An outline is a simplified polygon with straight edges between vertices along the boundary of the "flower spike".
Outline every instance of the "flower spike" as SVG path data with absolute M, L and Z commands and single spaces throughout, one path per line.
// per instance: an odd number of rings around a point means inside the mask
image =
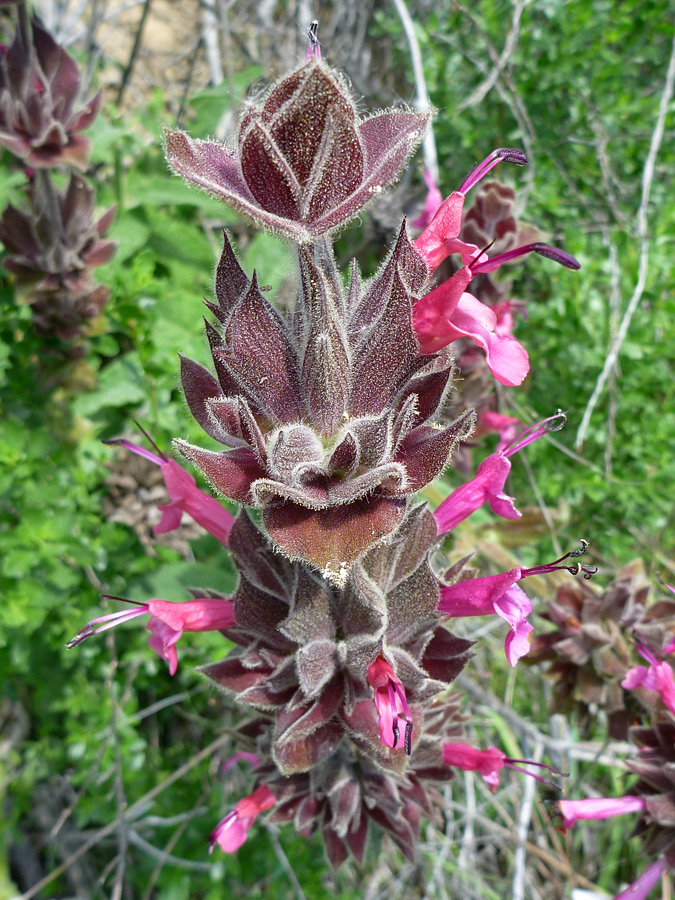
M 269 92 L 261 105 L 251 105 L 241 119 L 236 151 L 217 142 L 191 139 L 185 132 L 166 130 L 166 155 L 173 170 L 253 220 L 260 227 L 286 236 L 299 244 L 308 243 L 343 226 L 397 177 L 404 163 L 423 138 L 432 113 L 393 109 L 361 120 L 345 82 L 322 61 L 314 25 L 310 30 L 307 62 L 279 81 Z

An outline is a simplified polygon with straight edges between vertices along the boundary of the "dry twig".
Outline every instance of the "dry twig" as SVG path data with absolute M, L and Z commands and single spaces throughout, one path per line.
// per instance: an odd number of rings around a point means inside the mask
M 401 21 L 410 51 L 416 93 L 415 106 L 419 111 L 428 111 L 431 107 L 422 62 L 420 49 L 413 21 L 403 0 L 392 0 Z M 439 179 L 438 160 L 433 128 L 430 126 L 425 137 L 423 145 L 423 152 L 425 169 L 430 173 L 434 182 L 438 185 Z
M 496 83 L 498 78 L 509 62 L 516 48 L 519 34 L 521 17 L 524 10 L 533 0 L 516 0 L 510 27 L 502 52 L 485 80 L 464 100 L 458 104 L 457 111 L 459 112 L 482 101 Z
M 146 806 L 169 787 L 210 756 L 231 739 L 229 734 L 225 734 L 218 737 L 182 766 L 177 769 L 169 776 L 128 807 L 123 815 L 129 821 L 135 812 Z M 30 900 L 38 894 L 49 884 L 67 870 L 69 866 L 79 859 L 91 849 L 113 833 L 118 828 L 120 816 L 118 815 L 115 819 L 97 831 L 62 863 L 16 900 Z
M 622 345 L 626 337 L 633 316 L 642 298 L 648 274 L 649 250 L 649 238 L 647 228 L 647 214 L 656 161 L 664 134 L 665 121 L 675 85 L 675 38 L 674 36 L 663 90 L 661 94 L 657 119 L 652 135 L 649 150 L 643 170 L 641 199 L 637 214 L 637 224 L 636 235 L 639 241 L 640 251 L 637 282 L 616 335 L 609 350 L 603 367 L 585 410 L 576 436 L 575 447 L 581 449 L 593 412 L 616 361 Z

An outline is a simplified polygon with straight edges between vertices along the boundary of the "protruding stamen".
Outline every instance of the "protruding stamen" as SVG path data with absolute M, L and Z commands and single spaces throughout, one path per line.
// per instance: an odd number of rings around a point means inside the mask
M 406 698 L 404 689 L 390 679 L 388 685 L 389 698 L 393 716 L 392 721 L 392 733 L 394 741 L 394 748 L 398 744 L 400 737 L 399 721 L 405 722 L 404 743 L 404 747 L 407 755 L 411 755 L 411 745 L 413 724 Z M 398 696 L 403 709 L 403 715 L 398 714 L 396 699 Z
M 547 785 L 559 791 L 561 790 L 560 785 L 550 779 L 545 778 L 530 771 L 529 770 L 513 764 L 516 760 L 511 760 L 507 758 L 505 761 L 505 765 L 515 771 L 525 774 L 539 782 Z M 532 761 L 527 760 L 523 761 L 529 765 L 544 765 Z M 551 767 L 545 766 L 546 768 L 550 768 L 558 775 L 563 775 Z
M 586 552 L 589 546 L 589 542 L 584 539 L 579 539 L 581 544 L 581 549 L 574 551 L 569 552 L 569 558 L 577 558 L 583 556 Z
M 520 150 L 512 148 L 497 148 L 480 163 L 471 172 L 464 181 L 459 189 L 459 193 L 465 194 L 483 178 L 488 172 L 502 161 L 509 162 L 518 165 L 524 165 L 528 162 L 524 153 Z
M 632 638 L 637 650 L 643 658 L 652 665 L 658 665 L 662 660 L 656 650 L 643 635 L 636 630 L 632 630 Z
M 571 558 L 579 558 L 587 551 L 589 544 L 586 540 L 580 539 L 582 545 L 581 549 L 569 552 L 553 562 L 525 569 L 521 569 L 521 577 L 546 574 L 558 570 L 567 570 L 571 575 L 577 576 L 583 573 L 584 580 L 588 580 L 597 573 L 597 566 L 584 566 L 580 562 L 573 565 L 561 565 L 565 560 Z
M 124 439 L 113 439 L 101 441 L 108 446 L 121 446 L 152 462 L 157 465 L 162 465 L 169 460 L 163 454 L 157 455 L 137 444 L 131 441 Z
M 158 447 L 150 435 L 143 427 L 140 423 L 135 417 L 131 416 L 132 420 L 136 426 L 144 436 L 154 449 L 159 457 L 166 458 L 162 451 Z
M 559 410 L 555 415 L 534 424 L 520 434 L 504 448 L 503 452 L 508 458 L 545 434 L 557 431 L 565 427 L 567 420 L 566 414 Z
M 310 60 L 314 55 L 318 61 L 321 59 L 321 54 L 320 45 L 318 39 L 318 30 L 319 24 L 317 20 L 313 20 L 308 29 L 308 39 L 309 43 L 306 55 L 306 62 Z
M 146 606 L 146 604 L 139 601 L 135 601 L 130 599 L 115 595 L 102 594 L 101 596 L 105 599 L 114 600 L 138 606 Z
M 94 634 L 98 634 L 117 626 L 117 625 L 137 617 L 148 612 L 147 604 L 139 604 L 134 601 L 124 601 L 132 603 L 141 608 L 129 610 L 121 610 L 92 620 L 77 634 L 66 644 L 67 649 L 72 649 Z M 125 599 L 123 598 L 110 598 L 113 599 Z
M 477 265 L 479 265 L 479 261 L 488 251 L 494 244 L 496 239 L 493 239 L 487 246 L 482 249 L 478 250 L 472 260 L 468 265 L 468 267 L 471 271 L 472 274 L 475 273 Z
M 479 262 L 472 267 L 472 274 L 476 274 L 493 271 L 506 262 L 532 252 L 536 253 L 552 260 L 568 268 L 577 270 L 581 267 L 577 260 L 565 251 L 543 242 L 537 242 L 507 251 L 491 258 L 486 261 Z

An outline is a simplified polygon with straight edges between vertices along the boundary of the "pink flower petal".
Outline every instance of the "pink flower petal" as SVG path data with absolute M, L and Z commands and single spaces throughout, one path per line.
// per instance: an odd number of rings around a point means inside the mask
M 463 193 L 455 192 L 443 201 L 430 223 L 415 242 L 415 246 L 425 259 L 429 268 L 433 271 L 450 254 L 446 246 L 446 241 L 458 238 L 461 229 L 463 208 L 465 198 Z
M 625 814 L 640 812 L 646 810 L 646 801 L 644 797 L 628 795 L 616 798 L 591 798 L 574 801 L 559 801 L 558 806 L 563 817 L 563 828 L 571 828 L 578 820 L 586 820 L 603 819 Z
M 485 351 L 487 364 L 497 381 L 508 386 L 516 386 L 522 383 L 529 371 L 529 358 L 526 350 L 512 335 L 503 335 L 496 333 L 497 317 L 491 308 L 482 303 L 470 293 L 463 293 L 452 316 L 450 332 L 454 335 L 453 340 L 463 337 L 470 337 Z
M 534 630 L 525 617 L 532 611 L 532 604 L 528 597 L 515 583 L 522 577 L 522 570 L 518 568 L 497 575 L 465 580 L 456 584 L 441 588 L 441 597 L 438 607 L 440 612 L 457 617 L 497 614 L 507 622 L 510 628 L 505 641 L 505 651 L 508 662 L 514 667 L 519 658 L 529 653 L 529 637 Z
M 614 900 L 645 900 L 650 892 L 658 883 L 668 866 L 666 860 L 662 858 L 650 864 L 644 872 L 630 885 L 623 891 L 614 898 Z
M 487 501 L 494 513 L 508 519 L 517 519 L 522 514 L 516 509 L 513 499 L 504 493 L 503 489 L 511 467 L 510 460 L 501 451 L 491 455 L 481 462 L 473 479 L 457 488 L 439 506 L 434 513 L 439 536 L 452 530 Z
M 505 641 L 505 654 L 508 662 L 513 668 L 517 664 L 518 660 L 530 652 L 530 636 L 534 630 L 533 626 L 527 621 L 522 621 L 513 629 L 508 632 Z

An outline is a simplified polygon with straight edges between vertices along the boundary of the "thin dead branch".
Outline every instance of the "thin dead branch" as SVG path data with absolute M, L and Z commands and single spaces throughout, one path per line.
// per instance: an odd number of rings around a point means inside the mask
M 120 106 L 127 86 L 131 77 L 141 45 L 143 33 L 150 7 L 151 0 L 145 0 L 140 21 L 135 34 L 134 41 L 127 65 L 124 70 L 117 96 L 116 102 L 117 106 Z
M 527 869 L 527 839 L 531 822 L 535 797 L 536 780 L 532 778 L 525 778 L 523 786 L 523 797 L 517 824 L 517 841 L 514 858 L 514 869 L 512 883 L 512 900 L 525 900 L 525 892 Z M 543 744 L 538 742 L 535 747 L 532 757 L 533 762 L 540 762 L 543 751 Z
M 411 18 L 404 0 L 392 0 L 401 21 L 409 48 L 415 85 L 415 107 L 422 112 L 432 109 L 426 85 L 420 48 L 412 18 Z M 430 124 L 423 145 L 423 152 L 425 169 L 431 174 L 434 183 L 438 184 L 439 180 L 438 160 L 433 128 Z
M 505 42 L 503 50 L 485 80 L 464 100 L 458 104 L 457 111 L 459 112 L 482 101 L 489 92 L 495 85 L 500 75 L 510 61 L 516 48 L 519 34 L 521 17 L 524 10 L 533 0 L 515 0 L 513 14 L 510 27 Z
M 140 809 L 146 806 L 169 787 L 214 753 L 231 739 L 229 734 L 225 734 L 218 737 L 182 766 L 128 807 L 123 815 L 128 820 Z M 16 900 L 30 900 L 38 894 L 49 884 L 67 870 L 69 866 L 86 854 L 88 851 L 115 832 L 119 824 L 119 815 L 114 820 L 94 833 L 91 837 L 50 873 Z
M 649 257 L 649 239 L 647 227 L 647 214 L 656 161 L 664 134 L 665 121 L 675 85 L 675 38 L 674 36 L 664 86 L 660 98 L 659 109 L 642 175 L 642 191 L 640 204 L 637 213 L 637 224 L 636 235 L 639 241 L 640 251 L 637 282 L 623 317 L 616 336 L 612 342 L 603 367 L 587 405 L 576 435 L 575 446 L 577 450 L 581 448 L 594 410 L 614 367 L 622 345 L 626 337 L 633 316 L 641 301 L 647 280 Z

